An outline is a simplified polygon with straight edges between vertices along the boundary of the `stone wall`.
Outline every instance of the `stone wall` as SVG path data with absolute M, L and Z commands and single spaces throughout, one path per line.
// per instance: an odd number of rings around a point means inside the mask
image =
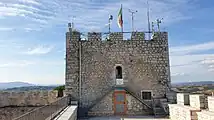
M 109 116 L 114 115 L 114 106 L 113 91 L 106 96 L 91 109 L 88 114 L 90 116 Z M 150 111 L 149 111 L 146 106 L 145 106 L 135 98 L 129 94 L 127 92 L 126 96 L 126 100 L 127 108 L 126 115 L 147 115 L 152 114 L 150 109 Z
M 20 116 L 37 108 L 39 107 L 2 107 L 4 108 L 0 108 L 0 120 L 12 120 L 12 119 Z
M 88 40 L 80 40 L 80 33 L 76 32 L 67 32 L 66 35 L 66 94 L 71 94 L 75 99 L 80 101 L 84 107 L 90 106 L 93 102 L 105 95 L 111 88 L 115 86 L 116 80 L 115 69 L 117 65 L 122 67 L 123 80 L 124 84 L 123 86 L 128 88 L 138 96 L 141 97 L 141 90 L 148 90 L 152 91 L 153 97 L 162 97 L 162 98 L 166 96 L 166 90 L 167 86 L 170 86 L 169 69 L 168 35 L 166 32 L 162 32 L 156 37 L 152 40 L 144 40 L 144 33 L 133 33 L 131 39 L 132 40 L 123 40 L 123 33 L 111 33 L 108 41 L 101 41 L 101 33 L 88 33 Z
M 109 115 L 109 116 L 114 114 L 113 107 L 113 98 L 112 100 L 113 96 L 113 91 L 111 92 L 106 96 L 98 103 L 89 111 L 88 115 L 93 116 L 101 116 L 105 115 L 105 116 Z
M 200 112 L 197 112 L 198 119 L 196 120 L 214 120 L 214 112 L 204 110 Z
M 190 99 L 190 106 L 193 107 L 200 109 L 205 109 L 205 98 L 204 94 L 195 94 L 188 96 L 190 97 L 189 101 Z
M 179 104 L 169 104 L 169 108 L 170 118 L 172 120 L 198 120 L 197 117 L 197 112 L 199 112 L 202 110 L 193 107 Z
M 58 91 L 34 91 L 18 92 L 12 92 L 0 91 L 0 107 L 11 106 L 39 106 L 48 104 L 57 100 Z
M 177 100 L 176 99 L 177 103 L 178 104 L 185 105 L 189 105 L 190 104 L 189 97 L 189 93 L 177 93 L 177 98 L 176 96 Z
M 151 111 L 148 110 L 147 107 L 140 102 L 135 98 L 129 94 L 126 94 L 127 102 L 127 115 L 131 115 L 129 116 L 136 115 L 147 115 L 151 114 Z M 149 102 L 148 100 L 147 103 Z

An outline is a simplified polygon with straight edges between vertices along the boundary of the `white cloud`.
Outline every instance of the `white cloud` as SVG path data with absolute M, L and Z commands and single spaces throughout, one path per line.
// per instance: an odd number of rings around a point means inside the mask
M 213 68 L 214 68 L 214 65 L 211 65 L 208 67 Z
M 208 42 L 206 43 L 196 44 L 194 45 L 180 46 L 170 48 L 170 53 L 173 55 L 179 54 L 181 55 L 188 54 L 194 52 L 200 52 L 208 50 L 214 50 L 214 42 Z
M 214 59 L 207 59 L 200 62 L 203 64 L 214 64 Z
M 171 73 L 171 76 L 181 76 L 185 75 L 185 73 Z
M 34 31 L 40 31 L 42 29 L 40 28 L 25 28 L 23 29 L 27 32 Z
M 53 49 L 55 47 L 51 46 L 40 46 L 42 45 L 36 47 L 34 48 L 30 48 L 27 52 L 23 52 L 26 54 L 31 55 L 37 55 L 46 54 L 50 53 Z
M 214 42 L 208 42 L 206 43 L 205 43 L 182 46 L 171 47 L 170 50 L 170 58 L 171 72 L 172 80 L 178 81 L 179 80 L 185 81 L 186 80 L 211 80 L 212 76 L 214 79 L 214 76 L 212 72 L 210 71 L 213 71 L 214 61 L 214 54 L 210 54 L 200 53 L 205 51 L 212 50 L 214 49 Z M 204 78 L 201 77 L 203 76 Z
M 0 16 L 25 16 L 27 14 L 33 14 L 33 11 L 27 11 L 29 10 L 15 8 L 4 6 L 0 6 Z
M 2 27 L 1 26 L 0 31 L 10 31 L 14 30 L 14 28 L 10 28 Z
M 214 71 L 214 68 L 207 69 L 209 70 L 207 71 L 212 72 Z M 213 74 L 214 73 L 212 73 L 212 74 Z
M 28 3 L 36 5 L 40 5 L 40 3 L 36 0 L 17 0 L 20 2 L 24 3 Z
M 17 61 L 13 62 L 9 62 L 0 64 L 0 68 L 4 68 L 5 66 L 5 68 L 12 67 L 23 67 L 34 64 L 34 62 L 26 61 Z
M 82 31 L 90 31 L 92 30 L 99 31 L 105 28 L 105 24 L 107 23 L 109 14 L 112 14 L 114 17 L 112 28 L 116 27 L 116 22 L 117 14 L 121 4 L 123 4 L 124 10 L 123 8 L 124 16 L 124 30 L 130 30 L 130 14 L 128 11 L 129 8 L 135 9 L 139 11 L 135 17 L 135 23 L 138 25 L 134 26 L 139 30 L 145 30 L 147 22 L 146 23 L 147 18 L 146 13 L 147 5 L 145 0 L 138 0 L 137 2 L 133 0 L 129 0 L 123 1 L 122 0 L 116 1 L 111 1 L 85 0 L 81 1 L 69 0 L 47 0 L 43 1 L 31 0 L 17 0 L 20 2 L 12 2 L 10 0 L 3 3 L 9 6 L 3 6 L 0 3 L 0 16 L 21 16 L 28 19 L 30 23 L 37 24 L 45 24 L 47 25 L 42 27 L 52 27 L 52 25 L 61 24 L 65 24 L 70 21 L 72 16 L 76 16 L 75 26 Z M 189 5 L 191 0 L 186 0 L 181 2 L 181 0 L 168 0 L 162 1 L 154 0 L 150 0 L 151 16 L 151 20 L 155 20 L 157 18 L 164 18 L 164 22 L 165 26 L 178 22 L 182 20 L 189 19 L 189 15 L 187 16 L 184 14 L 194 6 Z

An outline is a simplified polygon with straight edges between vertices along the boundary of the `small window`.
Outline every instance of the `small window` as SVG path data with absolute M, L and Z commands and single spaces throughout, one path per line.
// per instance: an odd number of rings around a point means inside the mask
M 148 91 L 144 92 L 146 91 L 142 91 L 142 99 L 147 100 L 151 100 L 151 92 L 146 92 Z
M 118 66 L 116 68 L 116 79 L 122 79 L 122 67 Z

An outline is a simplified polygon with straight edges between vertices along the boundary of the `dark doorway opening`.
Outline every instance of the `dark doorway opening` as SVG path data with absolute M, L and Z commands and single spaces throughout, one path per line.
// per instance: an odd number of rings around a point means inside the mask
M 122 79 L 122 67 L 121 66 L 117 66 L 116 69 L 116 79 Z

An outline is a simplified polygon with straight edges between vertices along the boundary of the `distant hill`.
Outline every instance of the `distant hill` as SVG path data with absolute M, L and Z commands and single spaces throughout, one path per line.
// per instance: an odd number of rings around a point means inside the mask
M 57 87 L 59 86 L 29 86 L 27 87 L 16 87 L 12 88 L 4 89 L 4 91 L 27 91 L 40 90 L 52 90 Z
M 200 81 L 198 82 L 188 82 L 176 83 L 172 83 L 172 86 L 195 86 L 208 85 L 214 85 L 214 81 Z
M 23 87 L 32 86 L 36 86 L 36 85 L 25 82 L 7 82 L 3 83 L 0 83 L 0 89 L 5 89 L 17 87 Z

